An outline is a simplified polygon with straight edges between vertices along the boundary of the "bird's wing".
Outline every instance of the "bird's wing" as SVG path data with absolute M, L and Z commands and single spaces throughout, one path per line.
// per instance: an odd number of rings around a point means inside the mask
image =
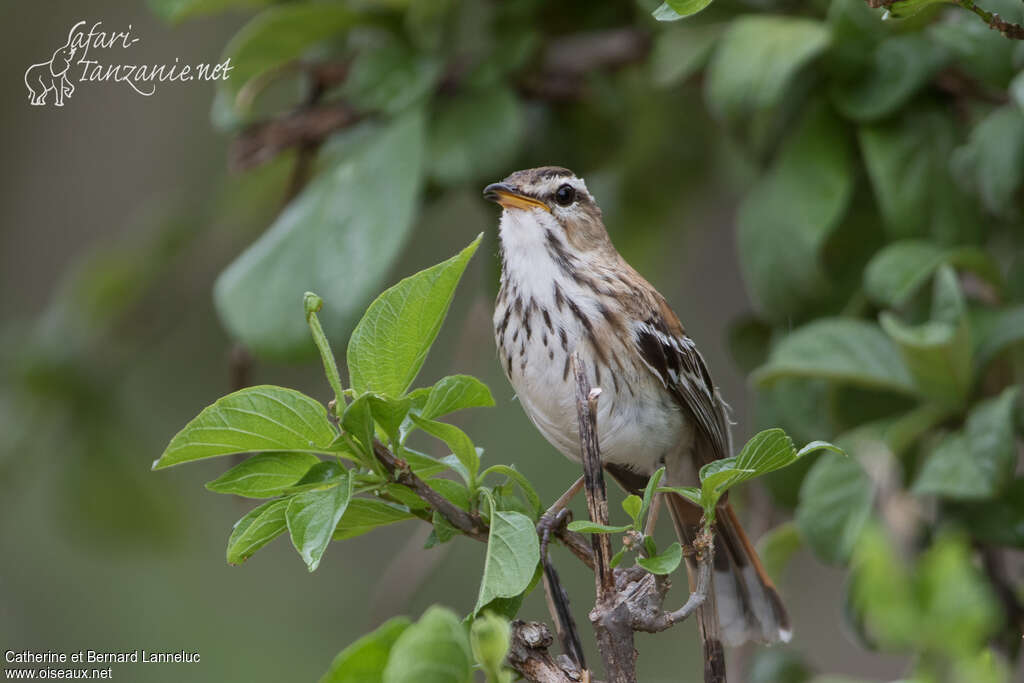
M 711 448 L 697 449 L 698 466 L 732 455 L 727 407 L 714 385 L 707 367 L 694 342 L 687 336 L 677 317 L 659 295 L 656 308 L 646 320 L 636 322 L 633 327 L 636 350 L 645 365 L 661 382 L 684 410 L 691 415 Z

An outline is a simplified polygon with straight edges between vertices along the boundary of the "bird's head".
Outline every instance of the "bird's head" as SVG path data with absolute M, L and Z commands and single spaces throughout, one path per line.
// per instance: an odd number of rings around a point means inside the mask
M 541 245 L 555 237 L 577 252 L 586 252 L 595 249 L 603 249 L 609 244 L 600 209 L 589 192 L 584 181 L 569 170 L 561 167 L 548 166 L 514 172 L 501 182 L 491 184 L 484 188 L 484 197 L 502 206 L 501 237 L 506 246 L 520 246 Z

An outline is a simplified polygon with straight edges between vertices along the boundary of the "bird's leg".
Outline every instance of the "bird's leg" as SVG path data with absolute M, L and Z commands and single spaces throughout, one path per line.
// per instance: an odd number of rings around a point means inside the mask
M 547 546 L 552 532 L 560 527 L 567 514 L 567 506 L 572 499 L 583 487 L 584 478 L 580 477 L 567 491 L 555 501 L 541 517 L 537 525 L 537 531 L 540 536 L 541 557 L 545 557 Z

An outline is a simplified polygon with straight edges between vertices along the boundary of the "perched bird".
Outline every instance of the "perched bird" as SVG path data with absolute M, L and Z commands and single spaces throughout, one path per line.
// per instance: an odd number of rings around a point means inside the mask
M 570 359 L 577 350 L 592 384 L 602 389 L 596 415 L 603 468 L 629 492 L 641 492 L 652 474 L 664 464 L 668 485 L 696 486 L 700 466 L 732 454 L 727 408 L 713 382 L 703 358 L 662 295 L 622 258 L 610 241 L 598 207 L 583 181 L 565 168 L 543 167 L 516 172 L 484 189 L 484 197 L 501 205 L 500 231 L 502 274 L 493 320 L 500 361 L 526 413 L 549 442 L 570 459 L 580 460 L 574 378 Z M 726 644 L 787 642 L 791 635 L 787 614 L 773 585 L 728 503 L 724 503 L 717 514 L 712 597 L 719 616 L 721 640 Z M 666 495 L 675 528 L 681 542 L 690 545 L 700 530 L 701 509 L 678 495 Z

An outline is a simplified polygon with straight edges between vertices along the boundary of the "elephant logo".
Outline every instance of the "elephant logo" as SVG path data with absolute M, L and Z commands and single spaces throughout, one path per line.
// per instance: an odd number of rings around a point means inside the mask
M 46 105 L 49 94 L 53 93 L 53 103 L 57 106 L 63 106 L 65 98 L 71 96 L 75 89 L 68 76 L 75 53 L 75 49 L 72 45 L 72 36 L 69 35 L 67 43 L 56 50 L 48 61 L 31 65 L 25 72 L 24 80 L 28 90 L 30 103 L 35 106 Z

